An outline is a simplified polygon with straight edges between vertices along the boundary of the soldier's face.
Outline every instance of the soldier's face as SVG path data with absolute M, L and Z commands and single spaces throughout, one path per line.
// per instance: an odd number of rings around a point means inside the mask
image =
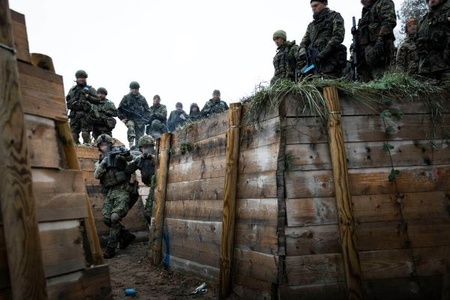
M 108 143 L 104 142 L 102 142 L 99 147 L 100 151 L 103 153 L 104 153 L 108 152 L 109 148 L 109 147 Z
M 313 1 L 311 4 L 312 11 L 314 15 L 316 15 L 322 11 L 326 6 L 327 5 L 323 3 L 318 1 Z
M 213 94 L 212 96 L 214 101 L 218 101 L 216 102 L 220 101 L 220 96 L 218 95 Z
M 153 98 L 153 104 L 156 105 L 160 104 L 160 99 L 158 98 Z
M 106 98 L 106 94 L 102 93 L 98 93 L 98 95 L 100 99 L 100 100 L 104 100 Z
M 366 6 L 370 4 L 371 2 L 371 0 L 361 0 L 361 4 L 364 6 Z
M 428 6 L 431 8 L 433 8 L 440 5 L 442 2 L 442 0 L 429 0 L 428 2 Z
M 417 24 L 415 24 L 411 23 L 413 24 L 408 24 L 407 26 L 407 30 L 408 34 L 413 35 L 417 33 Z
M 277 47 L 280 47 L 283 43 L 284 45 L 285 40 L 282 38 L 275 38 L 274 41 Z
M 192 112 L 197 112 L 198 110 L 199 109 L 195 106 L 194 105 L 191 109 Z
M 152 145 L 145 145 L 141 147 L 140 148 L 141 152 L 143 153 L 147 153 L 154 154 L 155 150 L 155 147 Z
M 137 95 L 139 93 L 139 89 L 130 89 L 130 93 L 134 95 Z
M 76 83 L 79 85 L 86 85 L 86 78 L 83 78 L 79 77 L 81 78 L 76 78 Z

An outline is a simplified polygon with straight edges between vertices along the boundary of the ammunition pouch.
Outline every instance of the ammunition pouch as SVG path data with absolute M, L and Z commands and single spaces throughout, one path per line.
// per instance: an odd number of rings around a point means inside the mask
M 109 188 L 107 187 L 112 187 L 121 184 L 125 182 L 129 179 L 129 176 L 123 171 L 119 171 L 111 170 L 106 172 L 103 176 L 100 181 L 103 186 Z

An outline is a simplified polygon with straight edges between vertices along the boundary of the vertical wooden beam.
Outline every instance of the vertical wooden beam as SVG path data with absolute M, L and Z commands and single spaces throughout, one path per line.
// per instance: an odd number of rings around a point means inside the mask
M 167 185 L 168 165 L 170 156 L 171 138 L 171 133 L 166 133 L 162 135 L 160 142 L 159 163 L 157 173 L 157 177 L 155 201 L 155 219 L 153 228 L 152 251 L 152 261 L 153 265 L 159 265 L 162 260 L 162 246 L 164 222 L 164 215 Z
M 68 169 L 81 170 L 81 168 L 75 148 L 75 142 L 68 122 L 55 122 L 56 129 L 59 139 L 62 144 L 65 157 L 66 166 Z M 92 204 L 88 197 L 86 192 L 85 202 L 86 202 L 88 217 L 84 223 L 86 228 L 87 237 L 90 243 L 90 247 L 92 254 L 93 261 L 88 263 L 92 263 L 95 265 L 100 265 L 104 264 L 103 256 L 100 244 L 98 237 L 98 234 L 92 209 Z
M 346 162 L 346 156 L 341 119 L 339 99 L 336 87 L 325 87 L 323 92 L 327 107 L 329 111 L 328 124 L 328 129 L 329 143 L 333 172 L 336 202 L 337 202 L 338 213 L 340 233 L 342 244 L 342 250 L 344 261 L 344 265 L 348 295 L 348 299 L 362 299 L 362 290 L 361 269 L 360 262 L 355 240 L 355 235 L 354 222 L 351 205 L 351 196 L 349 188 L 347 163 Z
M 238 171 L 240 128 L 241 114 L 242 108 L 241 103 L 234 103 L 230 105 L 229 116 L 229 127 L 227 137 L 226 160 L 226 167 L 224 193 L 223 216 L 222 227 L 221 250 L 220 279 L 219 295 L 221 299 L 225 299 L 229 294 L 231 290 L 231 271 L 233 259 L 235 222 L 236 208 L 237 181 Z
M 38 224 L 35 211 L 35 203 L 32 186 L 31 170 L 27 156 L 27 142 L 26 133 L 17 66 L 11 23 L 11 19 L 8 0 L 0 0 L 0 134 L 0 171 L 2 175 L 0 182 L 0 204 L 6 247 L 12 294 L 12 299 L 47 299 L 46 284 L 41 248 Z

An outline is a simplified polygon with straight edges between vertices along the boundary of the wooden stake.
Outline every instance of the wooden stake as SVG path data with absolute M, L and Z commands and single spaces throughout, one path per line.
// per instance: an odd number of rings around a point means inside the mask
M 348 299 L 362 299 L 362 290 L 361 269 L 360 262 L 355 240 L 355 235 L 354 222 L 351 205 L 351 196 L 349 188 L 345 146 L 341 121 L 340 107 L 338 93 L 336 87 L 324 87 L 324 96 L 329 113 L 328 124 L 328 132 L 335 190 L 338 212 L 340 233 L 342 244 L 342 249 L 348 294 Z
M 12 299 L 47 299 L 46 280 L 43 263 L 38 224 L 36 216 L 35 202 L 33 192 L 31 170 L 27 155 L 27 142 L 23 111 L 15 51 L 11 25 L 11 19 L 8 0 L 0 0 L 0 128 L 0 171 L 2 175 L 0 182 L 0 204 L 6 247 L 12 295 Z
M 227 137 L 226 160 L 226 168 L 224 193 L 223 216 L 222 228 L 221 249 L 220 280 L 219 282 L 220 286 L 220 298 L 225 299 L 229 294 L 231 290 L 231 271 L 233 259 L 235 223 L 236 207 L 237 179 L 238 171 L 240 128 L 241 112 L 242 108 L 240 103 L 234 103 L 230 105 L 229 116 L 229 127 Z
M 81 170 L 81 169 L 75 148 L 75 142 L 69 126 L 68 122 L 55 122 L 56 129 L 60 140 L 62 144 L 66 160 L 66 167 L 69 169 Z M 91 203 L 86 193 L 85 201 L 87 208 L 88 216 L 85 223 L 86 227 L 87 236 L 90 243 L 90 248 L 92 252 L 93 264 L 96 265 L 100 265 L 104 264 L 103 256 L 99 240 Z
M 168 170 L 168 166 L 170 154 L 171 133 L 166 133 L 162 135 L 160 143 L 159 164 L 157 172 L 157 177 L 155 201 L 155 219 L 153 228 L 152 251 L 152 261 L 153 265 L 158 265 L 161 263 L 163 255 L 162 254 L 163 226 L 164 228 L 164 215 L 166 195 L 167 181 Z

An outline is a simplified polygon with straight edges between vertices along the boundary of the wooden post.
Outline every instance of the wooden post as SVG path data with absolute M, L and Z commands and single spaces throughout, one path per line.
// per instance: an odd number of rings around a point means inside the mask
M 0 204 L 6 247 L 12 295 L 12 299 L 47 299 L 46 280 L 43 263 L 38 224 L 36 216 L 35 202 L 33 192 L 31 170 L 27 156 L 27 150 L 26 133 L 17 66 L 11 23 L 11 19 L 8 0 L 0 0 L 0 128 L 0 171 L 2 175 L 0 182 Z
M 160 143 L 159 164 L 157 172 L 157 177 L 155 201 L 155 220 L 153 228 L 152 251 L 152 261 L 153 265 L 159 265 L 162 260 L 162 242 L 163 238 L 164 216 L 167 183 L 168 167 L 169 159 L 170 155 L 171 137 L 171 133 L 166 133 L 162 135 Z
M 68 122 L 55 122 L 56 129 L 60 140 L 62 144 L 66 160 L 67 168 L 70 169 L 81 170 L 81 169 L 75 148 L 75 142 L 69 126 Z M 85 223 L 87 235 L 90 242 L 90 248 L 92 252 L 93 264 L 98 265 L 104 264 L 104 261 L 96 227 L 91 203 L 87 195 L 86 194 L 85 200 L 87 208 L 88 216 Z
M 360 262 L 355 240 L 354 222 L 351 205 L 351 196 L 349 188 L 345 146 L 341 121 L 340 107 L 338 93 L 336 87 L 324 87 L 324 96 L 329 113 L 328 124 L 328 132 L 335 190 L 335 194 L 338 211 L 340 233 L 342 244 L 342 249 L 348 294 L 348 299 L 362 299 L 362 290 L 361 269 Z
M 223 216 L 222 227 L 221 250 L 220 279 L 219 295 L 221 299 L 225 299 L 229 294 L 231 290 L 231 271 L 233 259 L 235 223 L 236 207 L 237 181 L 238 172 L 240 129 L 241 112 L 242 108 L 241 103 L 234 103 L 230 105 L 229 116 L 229 127 L 227 137 L 226 160 L 226 167 L 224 193 Z

